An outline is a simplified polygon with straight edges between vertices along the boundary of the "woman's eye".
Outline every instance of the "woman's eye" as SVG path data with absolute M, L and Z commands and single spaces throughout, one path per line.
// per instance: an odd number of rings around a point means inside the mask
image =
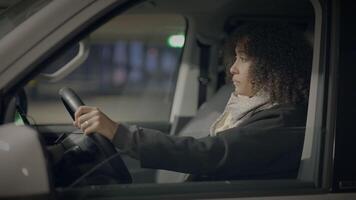
M 244 63 L 248 61 L 246 57 L 242 56 L 236 56 L 236 60 L 234 61 L 243 62 Z

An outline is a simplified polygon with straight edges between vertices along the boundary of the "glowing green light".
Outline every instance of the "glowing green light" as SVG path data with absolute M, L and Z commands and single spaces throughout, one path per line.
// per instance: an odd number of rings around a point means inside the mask
M 178 35 L 173 35 L 169 36 L 167 42 L 168 42 L 168 46 L 175 48 L 182 48 L 184 46 L 185 36 L 181 34 L 176 34 Z
M 18 112 L 15 112 L 15 120 L 14 121 L 15 125 L 24 125 L 24 122 L 21 116 Z

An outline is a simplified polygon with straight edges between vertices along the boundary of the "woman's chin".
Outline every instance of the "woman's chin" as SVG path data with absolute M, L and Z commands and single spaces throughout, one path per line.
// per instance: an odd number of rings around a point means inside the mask
M 234 93 L 236 96 L 250 97 L 254 96 L 253 95 L 246 93 L 240 91 L 240 92 L 237 90 L 235 90 Z

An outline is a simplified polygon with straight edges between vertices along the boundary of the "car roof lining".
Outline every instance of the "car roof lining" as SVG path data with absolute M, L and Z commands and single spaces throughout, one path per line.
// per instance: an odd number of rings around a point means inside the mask
M 127 13 L 174 13 L 186 15 L 202 14 L 221 15 L 222 13 L 229 16 L 236 15 L 272 15 L 279 16 L 277 15 L 288 16 L 312 16 L 314 12 L 313 8 L 309 0 L 300 0 L 296 1 L 292 0 L 266 0 L 262 1 L 258 0 L 205 0 L 172 0 L 168 1 L 164 0 L 150 0 L 136 6 L 135 11 L 130 11 Z

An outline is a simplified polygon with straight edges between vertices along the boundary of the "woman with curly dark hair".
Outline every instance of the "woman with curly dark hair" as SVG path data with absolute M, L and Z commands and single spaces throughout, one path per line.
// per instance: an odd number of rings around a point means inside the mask
M 262 89 L 270 92 L 270 99 L 272 102 L 296 104 L 302 103 L 306 103 L 308 96 L 311 67 L 312 51 L 311 47 L 307 42 L 303 35 L 297 30 L 286 25 L 281 24 L 273 26 L 268 24 L 251 23 L 239 28 L 234 37 L 236 42 L 236 53 L 237 59 L 240 55 L 239 51 L 243 53 L 242 58 L 251 59 L 252 63 L 250 74 L 254 92 Z
M 170 136 L 159 131 L 115 122 L 110 119 L 97 108 L 85 106 L 80 107 L 75 114 L 75 120 L 74 124 L 86 134 L 97 132 L 112 141 L 114 145 L 134 158 L 139 159 L 143 167 L 177 171 L 191 174 L 190 180 L 222 180 L 247 179 L 295 178 L 298 171 L 303 144 L 306 115 L 311 68 L 312 50 L 302 33 L 289 26 L 276 23 L 252 23 L 240 26 L 234 36 L 235 60 L 230 68 L 231 78 L 235 88 L 222 114 L 211 126 L 209 136 L 198 139 L 191 137 L 182 137 Z
M 303 34 L 294 28 L 284 24 L 253 23 L 249 23 L 238 28 L 232 37 L 232 41 L 234 49 L 234 61 L 229 70 L 232 81 L 236 89 L 231 96 L 223 114 L 220 117 L 211 127 L 210 133 L 219 132 L 228 128 L 236 127 L 240 123 L 251 116 L 255 113 L 279 105 L 291 105 L 302 107 L 306 107 L 308 99 L 311 70 L 312 56 L 312 49 Z

